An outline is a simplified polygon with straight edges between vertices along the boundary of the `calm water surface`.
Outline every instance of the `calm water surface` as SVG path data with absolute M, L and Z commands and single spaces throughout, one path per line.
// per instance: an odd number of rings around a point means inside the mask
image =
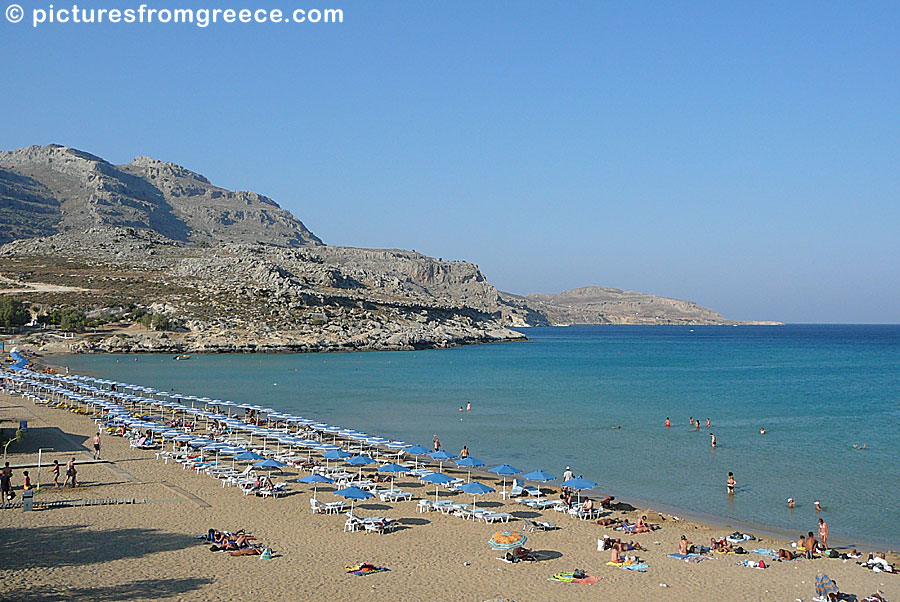
M 63 361 L 75 371 L 197 395 L 256 403 L 428 447 L 435 433 L 453 454 L 463 446 L 490 465 L 506 461 L 528 472 L 539 468 L 560 476 L 568 464 L 575 472 L 600 483 L 599 491 L 649 500 L 718 517 L 756 522 L 798 532 L 813 530 L 817 519 L 812 502 L 820 499 L 834 538 L 900 546 L 900 512 L 896 496 L 900 482 L 900 326 L 793 325 L 782 327 L 582 327 L 525 329 L 529 342 L 430 351 L 307 355 L 208 355 L 177 363 L 168 356 L 71 356 Z M 734 498 L 726 496 L 724 484 L 729 470 L 735 473 L 739 486 Z M 702 418 L 704 426 L 698 433 L 688 426 L 690 416 Z M 716 433 L 719 447 L 711 449 L 708 432 Z M 793 512 L 785 507 L 788 496 L 798 500 Z M 458 408 L 471 400 L 472 413 L 460 413 Z M 864 452 L 852 448 L 853 443 L 868 445 Z

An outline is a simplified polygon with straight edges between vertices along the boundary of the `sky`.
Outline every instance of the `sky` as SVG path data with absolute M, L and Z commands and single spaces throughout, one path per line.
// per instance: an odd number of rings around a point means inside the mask
M 341 8 L 343 24 L 99 24 L 31 26 L 32 10 L 50 2 L 15 0 L 26 6 L 23 23 L 0 22 L 5 57 L 0 68 L 0 149 L 54 143 L 80 148 L 119 164 L 144 154 L 186 166 L 225 188 L 257 191 L 275 199 L 328 244 L 414 249 L 432 256 L 473 261 L 499 289 L 522 294 L 600 285 L 693 300 L 733 319 L 797 322 L 900 322 L 900 3 L 638 2 L 634 3 L 493 1 L 422 2 L 317 0 L 273 2 L 150 2 L 154 8 Z M 82 8 L 136 8 L 139 3 L 84 0 Z

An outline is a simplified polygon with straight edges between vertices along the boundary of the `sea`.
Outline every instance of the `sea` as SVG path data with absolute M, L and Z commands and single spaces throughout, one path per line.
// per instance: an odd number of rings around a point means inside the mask
M 465 445 L 489 467 L 506 462 L 525 472 L 541 469 L 560 477 L 566 468 L 599 484 L 595 492 L 637 500 L 675 512 L 730 524 L 738 521 L 796 535 L 815 529 L 819 515 L 828 521 L 832 540 L 900 548 L 900 325 L 788 325 L 778 326 L 582 326 L 521 329 L 529 341 L 420 351 L 312 354 L 234 354 L 194 355 L 189 361 L 174 361 L 171 355 L 83 355 L 55 358 L 73 371 L 200 396 L 254 403 L 373 434 L 431 447 L 434 435 L 454 455 Z M 726 493 L 727 472 L 733 472 L 738 485 L 733 496 Z M 699 430 L 690 426 L 691 417 L 702 422 Z

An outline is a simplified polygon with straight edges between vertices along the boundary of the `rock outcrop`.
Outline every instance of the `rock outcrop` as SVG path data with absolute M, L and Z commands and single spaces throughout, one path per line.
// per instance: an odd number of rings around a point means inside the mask
M 130 323 L 90 332 L 71 345 L 74 351 L 293 351 L 415 349 L 524 339 L 513 327 L 579 323 L 614 324 L 670 324 L 729 323 L 720 314 L 690 302 L 595 287 L 554 295 L 517 296 L 498 291 L 472 262 L 439 260 L 412 251 L 328 246 L 273 200 L 253 192 L 233 192 L 215 186 L 205 177 L 175 164 L 140 156 L 126 165 L 113 165 L 89 153 L 52 144 L 0 152 L 0 245 L 0 271 L 6 291 L 42 308 L 75 307 L 92 316 L 117 315 L 115 308 L 140 308 L 168 317 L 170 332 L 155 332 Z

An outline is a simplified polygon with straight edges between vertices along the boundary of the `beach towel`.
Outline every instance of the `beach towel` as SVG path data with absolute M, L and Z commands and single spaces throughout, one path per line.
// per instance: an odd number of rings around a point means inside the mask
M 669 554 L 666 556 L 677 559 L 682 560 L 689 563 L 697 563 L 701 562 L 705 560 L 711 560 L 715 558 L 695 553 L 689 554 Z
M 747 567 L 760 569 L 764 569 L 768 568 L 764 561 L 760 561 L 758 562 L 750 560 L 745 560 L 736 564 Z
M 391 571 L 388 568 L 367 563 L 363 563 L 358 565 L 345 567 L 345 572 L 358 576 L 363 576 L 376 573 Z
M 774 558 L 778 557 L 778 552 L 772 549 L 757 548 L 755 549 L 749 550 L 749 553 L 754 553 L 769 557 Z
M 573 572 L 559 572 L 549 578 L 548 580 L 569 583 L 578 583 L 588 585 L 599 583 L 602 577 L 586 575 L 582 578 L 575 578 Z

